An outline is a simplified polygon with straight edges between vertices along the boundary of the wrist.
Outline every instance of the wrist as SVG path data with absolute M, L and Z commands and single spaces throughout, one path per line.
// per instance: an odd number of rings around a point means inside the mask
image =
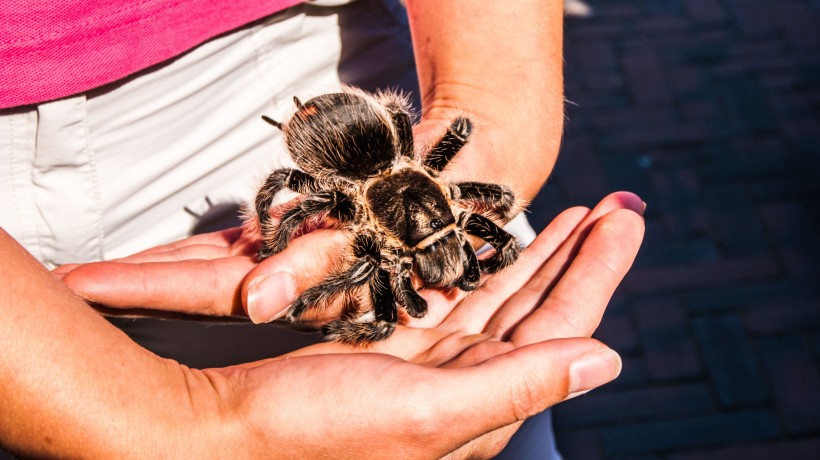
M 423 149 L 437 140 L 456 116 L 468 116 L 473 123 L 473 133 L 465 149 L 457 155 L 445 171 L 443 176 L 452 181 L 470 180 L 504 184 L 512 188 L 519 200 L 529 201 L 536 195 L 551 172 L 558 154 L 563 128 L 563 98 L 544 94 L 537 95 L 527 98 L 515 93 L 501 94 L 486 88 L 451 82 L 434 86 L 424 95 L 422 117 L 416 131 L 420 138 L 419 149 Z
M 233 458 L 241 455 L 242 448 L 248 444 L 242 442 L 242 417 L 233 397 L 234 389 L 226 372 L 233 372 L 229 369 L 193 369 L 174 363 L 179 366 L 179 370 L 183 384 L 181 390 L 183 394 L 179 395 L 179 406 L 170 412 L 167 421 L 167 449 L 162 456 L 172 452 L 177 452 L 171 457 L 205 458 Z

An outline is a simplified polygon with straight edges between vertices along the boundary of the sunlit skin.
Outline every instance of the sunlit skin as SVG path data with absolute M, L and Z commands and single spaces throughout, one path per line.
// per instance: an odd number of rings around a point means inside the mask
M 268 424 L 269 435 L 256 441 L 282 442 L 274 422 L 294 417 L 307 426 L 318 422 L 306 416 L 300 404 L 313 405 L 317 394 L 348 400 L 343 411 L 351 412 L 350 403 L 357 407 L 369 434 L 384 436 L 385 447 L 402 445 L 412 438 L 407 430 L 424 428 L 416 423 L 399 427 L 402 412 L 417 418 L 415 398 L 421 398 L 428 418 L 423 426 L 440 430 L 441 444 L 411 447 L 420 457 L 444 455 L 446 449 L 457 449 L 453 456 L 489 456 L 501 449 L 520 423 L 521 414 L 503 420 L 482 402 L 461 414 L 476 419 L 480 405 L 490 419 L 480 428 L 462 430 L 455 412 L 438 412 L 428 406 L 440 397 L 479 401 L 464 393 L 465 385 L 449 396 L 444 389 L 432 390 L 427 369 L 467 369 L 478 373 L 483 364 L 517 361 L 520 353 L 535 353 L 519 363 L 514 375 L 530 375 L 544 392 L 525 405 L 531 409 L 501 410 L 509 415 L 523 410 L 530 415 L 568 397 L 571 389 L 568 361 L 603 346 L 590 339 L 555 340 L 573 337 L 589 337 L 597 326 L 609 299 L 634 258 L 643 235 L 642 201 L 632 194 L 618 193 L 605 198 L 595 209 L 571 208 L 557 217 L 511 268 L 487 277 L 485 283 L 474 292 L 452 296 L 438 290 L 423 291 L 431 307 L 430 314 L 397 329 L 391 338 L 364 349 L 333 343 L 319 343 L 281 357 L 229 369 L 204 371 L 208 382 L 224 382 L 233 397 L 220 401 L 215 405 L 252 411 L 242 417 Z M 151 302 L 154 308 L 176 306 L 180 311 L 226 315 L 242 315 L 241 286 L 265 268 L 253 263 L 253 246 L 243 240 L 236 230 L 199 236 L 122 260 L 81 266 L 65 274 L 70 266 L 56 272 L 70 286 L 85 297 L 116 307 L 126 308 Z M 299 258 L 295 250 L 328 254 L 344 235 L 333 231 L 319 231 L 294 240 L 294 251 L 275 256 L 280 264 L 294 263 L 304 273 L 317 273 L 313 280 L 308 276 L 300 286 L 309 286 L 327 266 L 327 257 Z M 334 437 L 324 432 L 322 439 L 310 439 L 318 449 L 349 448 L 352 458 L 365 453 L 354 450 L 361 434 L 350 425 L 335 427 Z M 363 388 L 379 387 L 379 382 L 394 382 L 380 390 L 337 394 L 337 371 L 356 369 L 351 377 Z M 474 391 L 506 392 L 498 376 L 484 375 Z M 394 407 L 390 420 L 362 415 L 374 410 L 372 405 Z M 402 377 L 367 380 L 383 373 L 385 365 Z M 327 411 L 343 409 L 337 405 L 326 406 L 314 417 L 338 417 Z M 241 402 L 260 393 L 265 404 L 259 407 Z M 300 389 L 295 395 L 280 392 L 284 384 Z M 596 386 L 613 377 L 618 373 L 614 366 Z M 445 383 L 444 374 L 436 374 L 436 385 Z M 197 296 L 197 283 L 210 289 Z M 237 382 L 256 382 L 251 388 L 238 386 Z M 205 401 L 200 407 L 209 408 L 216 403 Z M 263 418 L 276 413 L 276 421 Z M 286 384 L 281 379 L 298 379 Z M 408 436 L 395 439 L 398 432 Z M 339 361 L 339 354 L 350 356 Z

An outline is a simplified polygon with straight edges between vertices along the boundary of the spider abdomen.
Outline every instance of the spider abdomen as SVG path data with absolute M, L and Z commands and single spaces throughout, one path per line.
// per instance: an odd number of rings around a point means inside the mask
M 336 174 L 355 179 L 364 179 L 390 167 L 395 159 L 395 146 L 398 142 L 395 138 L 394 130 L 386 119 L 389 117 L 368 100 L 351 93 L 333 93 L 316 97 L 299 106 L 298 111 L 284 126 L 284 131 L 286 142 L 295 162 L 309 173 L 319 174 L 323 173 Z

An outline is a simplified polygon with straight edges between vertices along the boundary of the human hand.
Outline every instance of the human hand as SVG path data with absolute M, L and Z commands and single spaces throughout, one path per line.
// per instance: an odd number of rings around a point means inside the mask
M 243 415 L 249 420 L 267 424 L 264 414 L 272 404 L 284 414 L 299 414 L 287 435 L 295 437 L 317 432 L 311 418 L 324 415 L 333 429 L 319 431 L 310 442 L 301 441 L 287 456 L 314 456 L 334 448 L 351 457 L 395 456 L 398 448 L 402 457 L 438 457 L 448 453 L 452 458 L 492 456 L 502 448 L 523 419 L 565 399 L 601 385 L 616 376 L 621 363 L 613 352 L 592 339 L 565 339 L 561 337 L 588 337 L 598 324 L 610 296 L 631 263 L 642 237 L 642 220 L 627 208 L 642 211 L 642 205 L 635 195 L 619 194 L 608 197 L 593 212 L 578 208 L 562 213 L 522 256 L 518 263 L 493 278 L 457 303 L 451 313 L 435 328 L 399 327 L 390 338 L 362 350 L 336 343 L 321 343 L 278 358 L 243 366 L 238 381 L 251 383 L 252 402 L 242 404 L 262 413 Z M 333 375 L 333 391 L 322 389 L 328 379 L 316 377 L 326 371 Z M 339 424 L 331 413 L 344 406 L 345 424 Z M 256 374 L 252 379 L 244 371 Z
M 52 427 L 52 452 L 61 452 L 83 439 L 86 452 L 113 452 L 140 447 L 142 451 L 222 453 L 234 456 L 371 458 L 487 457 L 498 451 L 521 420 L 557 402 L 607 382 L 616 376 L 621 364 L 616 355 L 592 339 L 549 339 L 566 335 L 582 335 L 594 328 L 613 290 L 633 259 L 642 235 L 642 220 L 625 208 L 642 209 L 634 194 L 608 196 L 593 212 L 577 208 L 561 214 L 512 268 L 499 273 L 459 302 L 436 332 L 402 326 L 387 340 L 375 344 L 367 351 L 334 344 L 321 344 L 278 358 L 222 369 L 192 370 L 145 352 L 80 305 L 77 300 L 47 277 L 30 275 L 42 267 L 29 260 L 27 271 L 10 261 L 24 283 L 19 292 L 45 292 L 15 309 L 17 302 L 9 303 L 12 321 L 5 333 L 18 337 L 21 327 L 39 346 L 22 347 L 10 340 L 13 353 L 61 354 L 63 358 L 47 368 L 56 377 L 27 391 L 41 390 L 38 423 Z M 38 428 L 29 423 L 32 399 L 13 390 L 4 396 L 16 402 L 12 414 L 30 414 L 17 421 L 31 431 Z M 31 365 L 22 367 L 23 380 L 43 381 Z M 110 437 L 110 420 L 118 420 L 124 436 Z M 89 335 L 56 332 L 66 327 L 86 331 Z M 26 438 L 16 437 L 17 448 L 24 451 Z M 133 385 L 134 374 L 140 376 L 141 385 Z M 13 289 L 8 299 L 20 298 Z
M 453 457 L 486 458 L 497 452 L 507 439 L 500 440 L 490 449 L 475 445 L 475 441 L 537 413 L 573 395 L 605 383 L 616 377 L 620 369 L 620 361 L 616 354 L 592 339 L 563 339 L 515 349 L 475 365 L 456 368 L 437 368 L 420 365 L 379 353 L 326 354 L 295 357 L 218 370 L 205 370 L 209 382 L 222 397 L 218 407 L 228 408 L 213 426 L 221 426 L 222 434 L 235 433 L 235 440 L 220 441 L 220 447 L 236 455 L 254 458 L 439 458 L 449 455 Z
M 371 344 L 367 351 L 396 355 L 415 363 L 439 367 L 468 367 L 518 348 L 544 341 L 560 346 L 558 339 L 569 337 L 589 337 L 597 327 L 612 294 L 631 264 L 643 236 L 643 222 L 634 211 L 642 213 L 645 206 L 635 195 L 621 193 L 608 196 L 592 212 L 582 208 L 571 209 L 559 215 L 522 255 L 515 265 L 492 277 L 482 286 L 459 302 L 436 327 L 399 327 L 388 340 Z M 485 434 L 454 452 L 452 458 L 493 456 L 504 446 L 520 424 L 512 423 Z M 301 349 L 286 356 L 292 357 L 320 353 L 347 353 L 360 351 L 337 343 L 322 343 Z M 589 381 L 603 374 L 593 370 Z
M 412 363 L 432 367 L 472 367 L 515 349 L 543 341 L 568 337 L 589 337 L 596 327 L 612 293 L 631 263 L 642 237 L 642 222 L 633 211 L 643 212 L 643 204 L 635 195 L 620 193 L 608 196 L 592 212 L 582 208 L 571 209 L 559 215 L 523 254 L 515 265 L 487 279 L 484 285 L 469 295 L 452 298 L 439 291 L 426 291 L 425 295 L 431 304 L 430 314 L 411 327 L 399 327 L 388 340 L 372 344 L 366 351 L 373 353 L 391 354 Z M 452 455 L 459 457 L 498 452 L 517 428 L 518 423 L 509 423 L 474 440 Z M 290 359 L 319 354 L 361 354 L 362 350 L 335 343 L 321 343 L 286 355 Z M 561 342 L 551 341 L 557 354 L 561 354 Z

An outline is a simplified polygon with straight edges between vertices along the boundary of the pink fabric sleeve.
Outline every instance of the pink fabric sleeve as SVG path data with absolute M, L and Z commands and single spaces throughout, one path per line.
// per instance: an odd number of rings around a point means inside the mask
M 300 2 L 300 0 L 133 0 L 129 1 L 107 0 L 0 0 L 0 109 L 43 102 L 89 90 L 114 81 L 174 57 L 217 35 L 239 27 Z

